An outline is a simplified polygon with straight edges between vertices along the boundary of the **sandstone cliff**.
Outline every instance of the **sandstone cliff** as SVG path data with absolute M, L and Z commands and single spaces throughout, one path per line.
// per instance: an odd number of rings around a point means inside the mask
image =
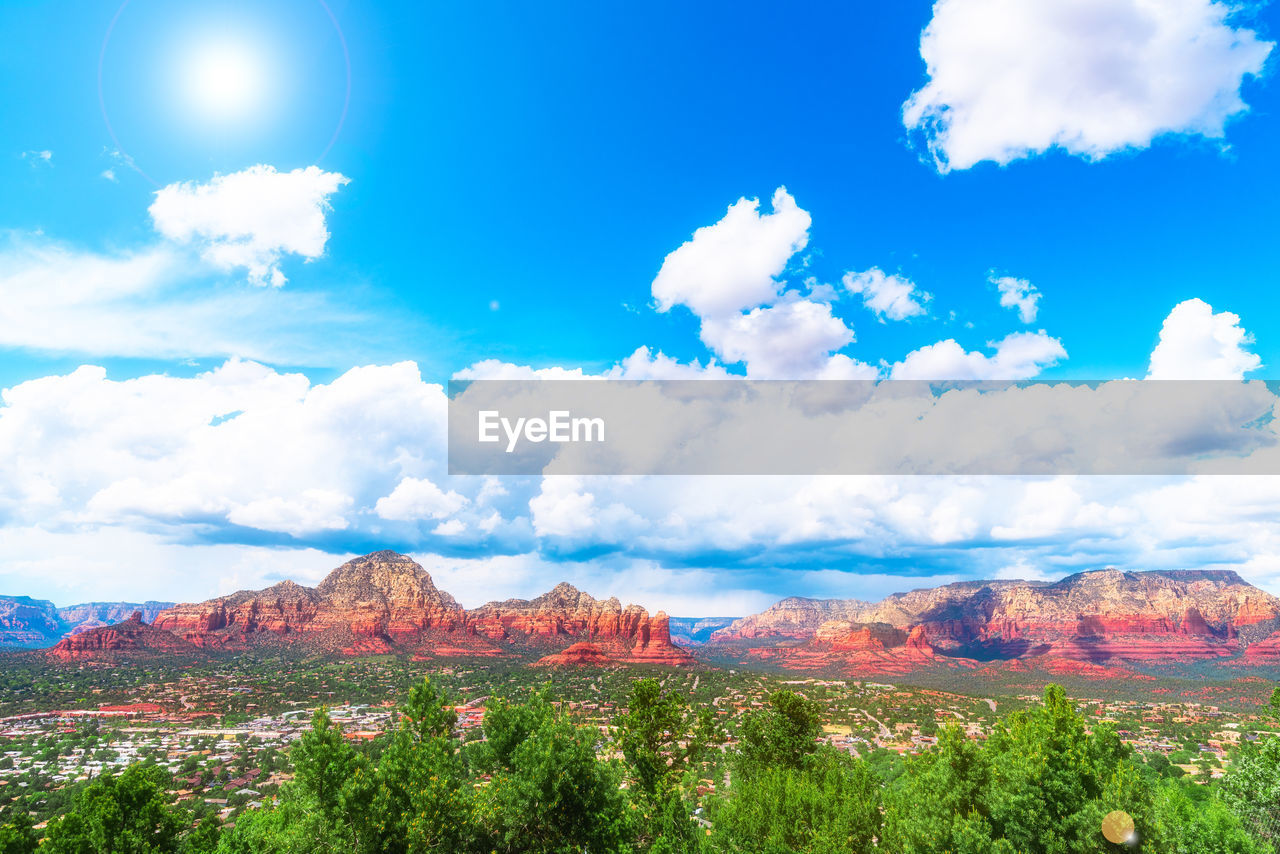
M 175 636 L 171 633 L 144 623 L 142 612 L 134 612 L 128 620 L 112 625 L 94 628 L 65 637 L 44 654 L 52 658 L 63 661 L 76 661 L 110 659 L 120 656 L 137 657 L 141 655 L 163 655 L 168 656 L 190 654 L 197 651 L 197 647 Z
M 929 646 L 952 657 L 1013 658 L 1050 655 L 1080 661 L 1185 661 L 1232 657 L 1280 629 L 1280 601 L 1228 571 L 1177 571 L 1123 572 L 1111 569 L 1080 573 L 1053 583 L 1017 581 L 964 582 L 892 595 L 875 604 L 849 600 L 785 600 L 757 615 L 736 622 L 713 637 L 721 643 L 766 638 L 804 639 L 813 652 L 823 651 L 832 656 L 892 648 L 880 626 L 917 633 Z M 1252 654 L 1254 658 L 1269 654 L 1265 643 Z M 821 620 L 824 615 L 838 613 L 840 618 Z
M 174 606 L 159 614 L 154 624 L 195 645 L 208 648 L 240 648 L 264 644 L 296 644 L 352 654 L 381 653 L 402 649 L 430 655 L 434 649 L 452 655 L 561 650 L 581 640 L 596 644 L 610 660 L 662 664 L 687 664 L 693 660 L 671 641 L 666 614 L 652 615 L 636 604 L 623 607 L 616 598 L 601 601 L 565 583 L 532 600 L 505 600 L 466 611 L 448 594 L 438 589 L 426 571 L 410 558 L 387 550 L 357 558 L 334 570 L 314 589 L 287 580 L 261 591 L 243 591 L 204 602 Z

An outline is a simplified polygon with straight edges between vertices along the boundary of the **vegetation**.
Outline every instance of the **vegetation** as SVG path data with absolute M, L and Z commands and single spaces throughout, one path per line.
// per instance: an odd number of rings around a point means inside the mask
M 37 830 L 24 811 L 0 828 L 0 854 L 47 852 L 86 854 L 260 854 L 474 852 L 551 854 L 872 852 L 1028 852 L 1034 854 L 1135 851 L 1175 854 L 1249 854 L 1276 851 L 1280 827 L 1280 737 L 1242 746 L 1222 781 L 1196 780 L 1161 755 L 1145 760 L 1125 745 L 1112 724 L 1090 723 L 1059 686 L 1048 686 L 1042 700 L 1006 712 L 984 740 L 972 738 L 955 723 L 937 726 L 937 743 L 903 760 L 891 751 L 868 750 L 860 757 L 822 742 L 824 691 L 774 690 L 765 705 L 736 718 L 645 678 L 630 682 L 625 710 L 608 725 L 589 722 L 545 688 L 489 699 L 480 737 L 461 741 L 452 696 L 429 677 L 412 687 L 389 732 L 369 745 L 354 746 L 322 707 L 289 752 L 294 775 L 258 808 L 244 810 L 226 827 L 171 799 L 172 780 L 146 760 L 78 787 L 47 826 Z

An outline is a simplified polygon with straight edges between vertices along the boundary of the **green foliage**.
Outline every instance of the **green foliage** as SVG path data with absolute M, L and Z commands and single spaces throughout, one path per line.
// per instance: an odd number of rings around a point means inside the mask
M 92 782 L 79 793 L 70 811 L 49 825 L 47 835 L 39 850 L 53 854 L 164 854 L 202 851 L 208 839 L 207 833 L 190 834 L 191 819 L 185 810 L 172 809 L 167 803 L 167 777 L 154 767 L 133 764 L 118 776 L 105 775 Z
M 696 716 L 689 713 L 688 704 L 673 692 L 663 692 L 657 679 L 639 679 L 632 684 L 627 713 L 617 719 L 617 740 L 641 791 L 654 796 L 675 783 L 681 773 L 711 744 L 724 741 L 718 732 L 711 709 L 703 708 Z
M 446 695 L 427 679 L 411 690 L 407 704 L 402 710 L 393 739 L 379 760 L 371 804 L 365 810 L 367 832 L 363 834 L 368 851 L 392 854 L 438 851 L 463 851 L 472 840 L 473 790 L 468 780 L 452 734 L 457 718 Z
M 749 716 L 743 724 L 740 742 L 740 770 L 745 776 L 756 770 L 776 766 L 799 769 L 806 757 L 816 749 L 816 740 L 821 731 L 821 721 L 817 704 L 812 702 L 789 690 L 781 690 L 771 695 L 769 708 L 763 712 Z
M 344 738 L 340 728 L 334 725 L 325 708 L 321 707 L 313 715 L 311 729 L 305 733 L 290 752 L 296 774 L 296 784 L 314 803 L 323 814 L 330 818 L 336 817 L 342 804 L 342 790 L 359 765 L 359 757 Z
M 873 841 L 881 832 L 880 784 L 864 762 L 825 748 L 801 759 L 796 765 L 782 763 L 754 768 L 752 773 L 735 780 L 726 801 L 715 814 L 714 850 L 747 854 L 789 854 L 793 852 L 869 852 L 876 850 Z
M 1273 718 L 1280 721 L 1280 685 L 1273 689 L 1269 704 L 1269 708 Z
M 636 680 L 632 685 L 627 713 L 617 719 L 616 737 L 634 783 L 640 827 L 639 846 L 652 852 L 684 852 L 701 850 L 701 841 L 680 789 L 680 778 L 711 746 L 723 743 L 725 735 L 716 722 L 712 710 L 704 707 L 695 714 L 690 712 L 687 702 L 673 692 L 664 692 L 656 678 Z
M 513 751 L 531 735 L 553 719 L 554 711 L 548 691 L 543 691 L 531 694 L 524 702 L 514 702 L 505 698 L 493 698 L 488 704 L 483 726 L 486 739 L 486 748 L 478 762 L 479 766 L 487 770 L 510 767 Z
M 1224 802 L 1241 818 L 1244 824 L 1255 837 L 1273 846 L 1280 847 L 1280 737 L 1272 736 L 1257 745 L 1248 745 L 1241 751 L 1220 785 Z
M 957 727 L 943 729 L 937 749 L 910 761 L 904 786 L 893 794 L 886 817 L 885 850 L 896 852 L 918 852 L 979 850 L 1027 852 L 1037 854 L 1107 851 L 1100 832 L 1103 817 L 1112 810 L 1123 810 L 1133 817 L 1140 840 L 1154 837 L 1156 827 L 1151 790 L 1113 730 L 1103 725 L 1090 734 L 1060 687 L 1051 685 L 1046 689 L 1043 707 L 1014 713 L 1001 723 L 983 746 L 967 740 Z M 985 837 L 986 847 L 973 847 Z
M 300 786 L 288 786 L 283 789 L 280 800 L 274 807 L 247 811 L 240 816 L 234 827 L 223 835 L 216 850 L 218 854 L 346 854 L 359 850 L 354 831 L 339 817 L 325 814 L 312 795 Z
M 627 851 L 632 833 L 626 802 L 620 789 L 621 773 L 615 764 L 598 759 L 596 745 L 600 737 L 595 729 L 575 725 L 555 715 L 532 714 L 511 704 L 502 704 L 486 714 L 485 730 L 504 734 L 505 741 L 494 757 L 506 756 L 483 795 L 480 817 L 494 851 L 533 854 L 577 854 L 586 850 L 595 854 Z M 525 732 L 523 739 L 513 743 L 511 733 Z M 530 721 L 537 721 L 533 729 L 523 729 Z
M 28 815 L 24 812 L 19 812 L 12 823 L 0 826 L 0 854 L 30 854 L 36 850 L 37 838 L 32 828 L 32 823 Z
M 1204 787 L 1175 782 L 1167 782 L 1160 787 L 1156 794 L 1155 807 L 1158 831 L 1157 838 L 1165 843 L 1160 849 L 1167 854 L 1261 854 L 1267 850 L 1246 831 L 1241 820 L 1219 797 L 1213 796 L 1196 798 L 1196 794 L 1205 792 Z

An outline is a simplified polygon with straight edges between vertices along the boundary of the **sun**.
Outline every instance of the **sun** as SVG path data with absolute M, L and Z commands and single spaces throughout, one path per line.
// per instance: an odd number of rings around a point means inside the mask
M 250 118 L 264 102 L 268 83 L 266 63 L 253 47 L 245 43 L 226 41 L 198 45 L 189 52 L 184 61 L 182 93 L 191 112 L 208 120 L 223 122 Z

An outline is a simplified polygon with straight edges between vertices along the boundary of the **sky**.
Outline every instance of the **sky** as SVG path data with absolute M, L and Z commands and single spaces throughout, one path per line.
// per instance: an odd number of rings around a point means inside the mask
M 456 4 L 71 0 L 0 3 L 0 593 L 54 599 L 199 599 L 289 578 L 312 583 L 349 556 L 384 547 L 408 552 L 464 604 L 540 593 L 560 581 L 682 615 L 742 615 L 787 595 L 875 598 L 902 589 L 973 577 L 1055 578 L 1088 568 L 1229 568 L 1280 594 L 1280 484 L 1270 477 L 861 477 L 731 478 L 449 477 L 445 470 L 444 385 L 451 378 L 564 376 L 939 379 L 1275 379 L 1280 356 L 1276 49 L 1280 15 L 1274 4 L 1173 0 L 964 0 L 812 4 L 803 10 L 758 3 Z

